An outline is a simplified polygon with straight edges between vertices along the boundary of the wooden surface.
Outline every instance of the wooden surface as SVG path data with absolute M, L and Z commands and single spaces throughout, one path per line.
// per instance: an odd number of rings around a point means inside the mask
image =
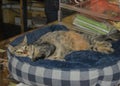
M 0 86 L 8 86 L 9 82 L 8 77 L 8 71 L 6 70 L 0 70 Z
M 13 81 L 9 79 L 9 74 L 7 69 L 5 70 L 5 69 L 1 71 L 0 69 L 0 86 L 16 86 L 17 82 L 13 82 Z

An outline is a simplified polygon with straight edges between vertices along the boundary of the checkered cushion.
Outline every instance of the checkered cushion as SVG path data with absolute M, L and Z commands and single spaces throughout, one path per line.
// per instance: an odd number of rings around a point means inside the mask
M 12 75 L 14 79 L 23 83 L 27 84 L 31 86 L 118 86 L 120 83 L 120 61 L 115 62 L 115 64 L 114 64 L 100 68 L 78 68 L 74 69 L 70 68 L 62 68 L 52 67 L 48 67 L 41 65 L 35 65 L 25 61 L 21 59 L 20 59 L 14 55 L 12 55 L 9 51 L 7 52 L 8 58 L 8 66 L 10 74 Z M 22 37 L 22 36 L 13 41 L 12 45 L 16 45 L 22 39 L 18 39 Z M 39 34 L 35 34 L 36 37 L 34 37 L 30 36 L 30 37 L 32 41 L 28 41 L 31 42 L 36 40 L 38 35 L 40 36 Z M 44 28 L 45 30 L 44 32 L 40 32 L 44 34 L 45 31 L 48 32 L 48 30 Z M 33 32 L 32 31 L 32 35 L 34 32 L 38 32 L 42 30 L 38 30 Z M 59 29 L 61 26 L 58 25 Z M 30 35 L 31 33 L 30 33 L 26 35 Z M 55 25 L 54 27 L 56 27 Z M 64 30 L 66 30 L 65 28 Z M 53 62 L 52 60 L 51 62 Z M 33 38 L 35 39 L 32 39 Z M 62 62 L 61 63 L 62 65 Z

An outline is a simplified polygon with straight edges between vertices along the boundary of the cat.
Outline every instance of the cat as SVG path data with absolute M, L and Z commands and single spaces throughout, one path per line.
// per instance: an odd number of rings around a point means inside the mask
M 77 33 L 79 32 L 72 31 L 68 30 L 70 31 L 57 31 L 49 32 L 40 37 L 39 39 L 31 44 L 27 44 L 27 36 L 25 36 L 22 42 L 16 46 L 9 45 L 9 47 L 8 48 L 11 53 L 16 55 L 17 56 L 26 56 L 33 60 L 33 61 L 37 61 L 36 60 L 41 58 L 55 60 L 64 60 L 64 58 L 65 56 L 73 51 L 87 50 L 91 50 L 99 52 L 108 54 L 114 52 L 114 48 L 113 50 L 112 45 L 110 42 L 102 40 L 98 40 L 97 37 L 95 39 L 94 37 L 83 34 Z
M 13 54 L 17 56 L 24 57 L 28 57 L 32 59 L 34 61 L 35 59 L 36 61 L 38 57 L 42 58 L 47 57 L 53 53 L 55 51 L 56 47 L 55 46 L 51 44 L 46 42 L 42 43 L 38 43 L 28 44 L 27 41 L 27 37 L 25 36 L 21 43 L 16 46 L 12 47 L 14 46 L 10 45 L 8 46 L 8 50 Z

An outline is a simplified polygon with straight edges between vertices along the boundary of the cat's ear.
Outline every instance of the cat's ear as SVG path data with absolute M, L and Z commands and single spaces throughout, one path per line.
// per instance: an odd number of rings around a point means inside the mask
M 22 42 L 20 43 L 23 45 L 27 44 L 27 36 L 25 35 Z
M 14 47 L 13 46 L 9 44 L 8 46 L 8 50 L 12 53 L 14 52 Z

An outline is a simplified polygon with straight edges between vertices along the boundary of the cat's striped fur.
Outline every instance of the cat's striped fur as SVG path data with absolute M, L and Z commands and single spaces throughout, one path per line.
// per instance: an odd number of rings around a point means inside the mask
M 108 54 L 114 51 L 110 42 L 104 40 L 100 40 L 95 37 L 90 36 L 85 34 L 81 34 L 74 31 L 56 31 L 52 32 L 49 32 L 42 36 L 36 41 L 32 44 L 28 45 L 27 42 L 27 38 L 25 37 L 23 41 L 23 42 L 18 45 L 13 47 L 14 46 L 9 46 L 9 50 L 12 51 L 10 52 L 16 55 L 27 56 L 34 60 L 41 58 L 49 59 L 53 59 L 60 60 L 64 59 L 65 55 L 66 55 L 72 52 L 73 51 L 87 50 L 91 50 L 103 53 L 107 53 Z M 18 55 L 18 51 L 23 51 L 19 54 Z M 25 54 L 27 55 L 24 55 Z

